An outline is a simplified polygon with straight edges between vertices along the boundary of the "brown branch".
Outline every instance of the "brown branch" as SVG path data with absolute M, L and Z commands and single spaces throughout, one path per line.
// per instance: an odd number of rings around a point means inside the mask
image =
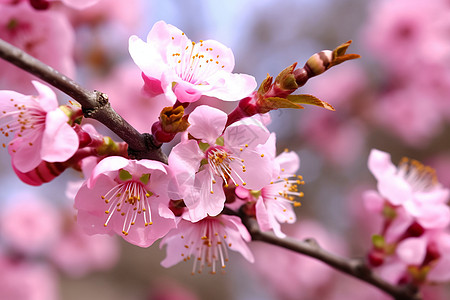
M 417 288 L 413 286 L 399 286 L 393 285 L 376 275 L 365 263 L 363 259 L 347 259 L 328 252 L 319 246 L 319 244 L 313 239 L 307 239 L 302 241 L 287 237 L 285 238 L 279 238 L 270 232 L 262 232 L 259 228 L 257 221 L 253 218 L 240 214 L 241 219 L 249 231 L 254 241 L 261 241 L 300 253 L 317 259 L 342 272 L 366 282 L 384 291 L 390 295 L 396 300 L 421 300 L 422 298 L 418 292 Z
M 160 148 L 155 144 L 153 136 L 149 134 L 141 134 L 125 120 L 111 107 L 106 94 L 98 91 L 90 91 L 84 88 L 74 81 L 42 62 L 26 53 L 20 49 L 0 39 L 0 57 L 22 69 L 34 75 L 68 95 L 81 104 L 83 111 L 85 117 L 96 119 L 110 129 L 126 142 L 129 146 L 129 151 L 131 156 L 138 159 L 146 158 L 161 161 L 167 164 L 167 158 Z

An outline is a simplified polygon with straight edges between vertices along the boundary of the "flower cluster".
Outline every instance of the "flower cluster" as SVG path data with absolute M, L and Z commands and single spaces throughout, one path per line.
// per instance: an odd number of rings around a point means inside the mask
M 129 52 L 142 73 L 142 89 L 144 94 L 170 106 L 162 108 L 159 118 L 149 116 L 155 145 L 159 146 L 174 139 L 181 132 L 181 140 L 172 148 L 167 163 L 148 159 L 135 160 L 128 154 L 126 143 L 116 143 L 96 131 L 92 125 L 81 125 L 82 111 L 77 103 L 58 107 L 55 93 L 44 84 L 33 82 L 39 96 L 27 96 L 11 91 L 0 91 L 0 104 L 4 114 L 0 117 L 1 131 L 6 137 L 13 136 L 8 145 L 13 167 L 20 179 L 29 184 L 38 185 L 50 181 L 69 167 L 83 172 L 87 178 L 82 184 L 73 183 L 78 189 L 74 198 L 78 224 L 88 234 L 117 234 L 128 242 L 146 248 L 162 237 L 161 246 L 167 246 L 167 258 L 161 263 L 167 267 L 195 256 L 193 272 L 200 272 L 207 266 L 215 273 L 218 267 L 225 268 L 229 250 L 240 252 L 249 262 L 254 259 L 247 245 L 251 237 L 238 215 L 243 214 L 256 219 L 263 231 L 273 230 L 278 237 L 285 237 L 279 224 L 292 223 L 297 219 L 292 207 L 300 205 L 299 199 L 303 194 L 298 187 L 304 183 L 301 176 L 295 174 L 300 166 L 300 160 L 295 152 L 286 151 L 277 156 L 275 135 L 266 128 L 267 118 L 261 118 L 261 114 L 280 108 L 303 108 L 300 103 L 317 105 L 333 111 L 330 105 L 310 95 L 290 95 L 311 77 L 322 73 L 332 66 L 358 56 L 344 54 L 350 43 L 345 43 L 333 51 L 324 51 L 312 56 L 303 68 L 297 69 L 295 64 L 287 68 L 274 80 L 269 76 L 255 92 L 256 80 L 250 75 L 233 73 L 234 57 L 230 49 L 213 40 L 191 42 L 180 29 L 161 21 L 155 24 L 148 35 L 147 44 L 134 35 L 129 40 Z M 226 101 L 240 100 L 239 106 L 230 114 L 209 105 L 193 105 L 198 100 L 212 97 Z M 195 107 L 187 114 L 190 105 Z
M 378 150 L 372 150 L 369 158 L 368 165 L 370 170 L 377 180 L 378 191 L 367 191 L 364 195 L 365 205 L 370 212 L 381 214 L 384 222 L 382 232 L 373 236 L 373 247 L 368 256 L 370 262 L 383 277 L 394 283 L 411 283 L 420 284 L 434 282 L 444 282 L 450 280 L 449 258 L 448 254 L 450 237 L 449 227 L 450 221 L 450 209 L 448 205 L 450 191 L 439 184 L 434 170 L 415 160 L 404 158 L 396 168 L 392 163 L 389 154 Z

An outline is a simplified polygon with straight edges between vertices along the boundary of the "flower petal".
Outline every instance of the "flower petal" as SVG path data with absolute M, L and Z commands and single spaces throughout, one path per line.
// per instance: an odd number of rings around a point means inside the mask
M 246 147 L 253 148 L 260 144 L 264 144 L 269 139 L 270 134 L 266 127 L 259 121 L 253 118 L 246 118 L 242 120 L 232 124 L 226 128 L 224 134 L 224 138 L 225 146 L 229 148 L 233 148 L 238 149 L 245 146 Z
M 129 164 L 129 160 L 123 157 L 116 156 L 112 156 L 104 159 L 100 161 L 94 169 L 90 177 L 87 182 L 87 187 L 92 188 L 96 183 L 97 178 L 102 174 L 108 175 L 110 175 L 106 173 L 113 171 L 116 171 L 123 168 Z
M 408 265 L 414 265 L 419 266 L 422 264 L 426 254 L 426 250 L 427 244 L 426 239 L 422 238 L 407 238 L 398 244 L 396 249 L 396 253 L 401 260 Z
M 67 124 L 68 118 L 61 109 L 57 109 L 47 113 L 44 133 L 42 139 L 42 147 L 40 151 L 42 159 L 49 162 L 62 162 L 68 160 L 78 150 L 79 142 L 78 136 L 71 126 Z
M 390 154 L 376 149 L 372 149 L 370 153 L 368 163 L 368 167 L 377 180 L 381 180 L 388 174 L 390 175 L 395 173 L 397 169 L 392 163 Z
M 215 144 L 216 139 L 221 135 L 225 127 L 227 119 L 227 114 L 220 110 L 206 105 L 202 105 L 197 107 L 189 116 L 188 121 L 191 125 L 188 129 L 188 132 L 197 139 L 201 139 L 207 142 L 212 145 Z
M 58 107 L 58 103 L 56 95 L 50 87 L 41 83 L 37 81 L 33 80 L 32 83 L 38 92 L 39 94 L 39 103 L 43 110 L 47 112 L 53 111 L 54 110 Z

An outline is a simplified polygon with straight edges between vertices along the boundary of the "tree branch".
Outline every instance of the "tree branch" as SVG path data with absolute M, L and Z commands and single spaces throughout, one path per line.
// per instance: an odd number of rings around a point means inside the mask
M 413 286 L 399 286 L 393 285 L 376 275 L 365 263 L 363 259 L 349 259 L 337 256 L 324 250 L 314 239 L 307 239 L 302 241 L 287 237 L 285 238 L 279 238 L 270 232 L 262 232 L 259 228 L 257 221 L 253 218 L 240 214 L 241 219 L 249 231 L 254 241 L 258 240 L 300 253 L 317 259 L 342 272 L 366 282 L 384 291 L 392 296 L 396 300 L 421 300 L 422 298 L 418 292 L 417 288 Z
M 74 81 L 42 62 L 26 53 L 20 49 L 0 39 L 0 57 L 22 69 L 34 75 L 56 88 L 60 90 L 81 104 L 83 112 L 85 117 L 96 119 L 110 129 L 126 142 L 129 146 L 131 156 L 138 159 L 146 158 L 161 161 L 167 164 L 167 158 L 160 148 L 154 142 L 153 136 L 149 134 L 141 134 L 125 120 L 111 107 L 106 94 L 98 91 L 90 91 L 84 88 Z

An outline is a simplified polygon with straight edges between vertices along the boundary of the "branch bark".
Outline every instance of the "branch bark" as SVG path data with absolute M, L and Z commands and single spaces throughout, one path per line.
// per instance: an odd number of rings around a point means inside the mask
M 107 94 L 97 91 L 90 91 L 82 87 L 76 82 L 18 48 L 0 39 L 0 57 L 22 69 L 34 75 L 73 98 L 76 101 L 81 104 L 83 112 L 85 117 L 95 119 L 99 121 L 114 132 L 128 144 L 130 156 L 137 159 L 152 159 L 167 163 L 167 157 L 156 144 L 152 135 L 140 133 L 117 113 L 110 105 Z
M 341 257 L 328 252 L 322 248 L 314 239 L 307 239 L 302 241 L 287 237 L 285 238 L 279 238 L 270 232 L 262 232 L 259 228 L 257 221 L 253 218 L 240 214 L 240 217 L 250 233 L 253 241 L 261 241 L 287 249 L 317 259 L 342 272 L 366 282 L 382 290 L 390 295 L 396 300 L 421 300 L 422 298 L 418 292 L 418 289 L 414 286 L 401 286 L 393 285 L 376 275 L 365 263 L 363 259 L 350 259 Z

